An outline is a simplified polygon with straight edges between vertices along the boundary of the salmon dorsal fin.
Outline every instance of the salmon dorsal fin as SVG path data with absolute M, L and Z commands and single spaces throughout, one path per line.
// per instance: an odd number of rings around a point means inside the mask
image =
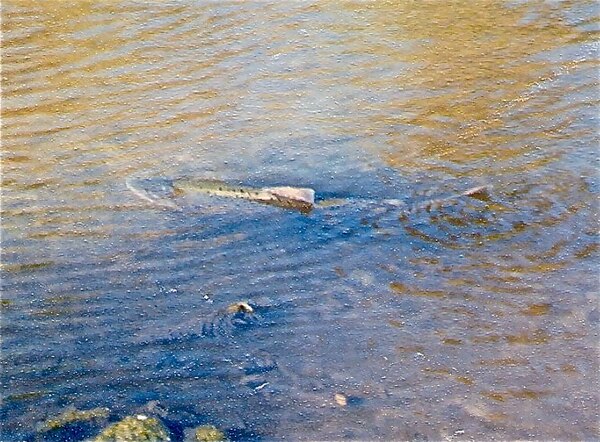
M 310 204 L 314 204 L 315 200 L 315 190 L 308 188 L 301 188 L 285 186 L 280 186 L 278 187 L 274 187 L 264 188 L 263 191 L 271 194 L 275 197 Z

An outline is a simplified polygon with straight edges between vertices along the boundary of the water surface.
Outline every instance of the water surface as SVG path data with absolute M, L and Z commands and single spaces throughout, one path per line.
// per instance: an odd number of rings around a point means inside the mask
M 349 2 L 53 2 L 3 1 L 2 126 L 2 440 L 82 440 L 99 432 L 99 422 L 44 433 L 41 423 L 69 408 L 109 407 L 109 422 L 134 413 L 150 401 L 158 401 L 167 413 L 164 419 L 175 441 L 184 439 L 184 429 L 211 422 L 235 440 L 476 440 L 535 439 L 590 440 L 598 437 L 598 200 L 598 123 L 597 4 L 591 1 Z M 315 188 L 319 197 L 370 200 L 373 205 L 347 204 L 304 214 L 245 201 L 191 198 L 177 210 L 138 199 L 124 184 L 130 176 L 157 179 L 196 177 L 257 186 L 290 185 Z M 408 216 L 378 207 L 377 201 L 392 197 L 414 203 L 485 184 L 494 186 L 488 201 L 468 200 Z M 228 304 L 247 301 L 256 311 L 251 320 L 235 322 L 222 313 Z

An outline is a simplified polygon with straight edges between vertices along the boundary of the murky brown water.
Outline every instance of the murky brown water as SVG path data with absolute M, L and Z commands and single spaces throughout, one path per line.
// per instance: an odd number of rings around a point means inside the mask
M 164 419 L 175 440 L 182 440 L 186 428 L 210 422 L 224 429 L 232 439 L 271 440 L 436 440 L 533 439 L 589 440 L 598 438 L 598 124 L 597 4 L 591 1 L 511 2 L 482 0 L 459 2 L 170 2 L 5 1 L 2 5 L 2 440 L 82 440 L 99 432 L 100 424 L 89 423 L 48 432 L 39 424 L 69 408 L 109 407 L 111 422 L 134 412 L 152 399 L 169 412 Z M 136 198 L 125 186 L 126 177 L 145 177 L 158 183 L 177 177 L 213 178 L 250 185 L 312 186 L 319 196 L 369 202 L 300 213 L 238 201 L 196 199 L 177 211 Z M 380 200 L 397 197 L 411 203 L 483 184 L 493 185 L 491 196 L 405 217 L 377 205 Z M 229 303 L 247 300 L 256 312 L 251 320 L 237 321 L 222 314 Z

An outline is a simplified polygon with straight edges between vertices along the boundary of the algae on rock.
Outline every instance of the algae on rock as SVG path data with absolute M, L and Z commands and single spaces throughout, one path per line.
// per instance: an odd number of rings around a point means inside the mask
M 156 418 L 150 417 L 143 415 L 129 416 L 102 431 L 102 433 L 95 438 L 93 442 L 167 442 L 171 441 L 168 431 L 160 421 Z
M 227 438 L 223 432 L 216 427 L 212 425 L 203 425 L 192 430 L 190 437 L 186 439 L 192 442 L 223 442 L 227 441 Z
M 79 422 L 84 422 L 99 419 L 107 418 L 109 414 L 109 408 L 96 408 L 88 410 L 77 410 L 75 407 L 68 409 L 56 417 L 48 419 L 42 425 L 41 431 L 48 431 L 57 430 L 74 423 Z

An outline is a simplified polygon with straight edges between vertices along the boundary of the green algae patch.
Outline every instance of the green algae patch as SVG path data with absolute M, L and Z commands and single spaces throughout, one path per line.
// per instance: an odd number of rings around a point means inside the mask
M 26 263 L 3 265 L 2 267 L 5 271 L 13 273 L 34 271 L 46 268 L 54 265 L 56 263 L 53 261 L 47 261 L 43 262 Z
M 520 334 L 514 335 L 510 335 L 506 336 L 506 340 L 511 344 L 532 345 L 539 345 L 547 343 L 551 339 L 549 335 L 543 330 L 540 329 L 530 333 L 525 332 Z
M 72 424 L 107 418 L 109 414 L 109 408 L 96 408 L 88 410 L 79 410 L 72 408 L 53 418 L 51 418 L 45 421 L 42 426 L 41 431 L 49 431 L 58 430 Z
M 422 297 L 437 298 L 444 298 L 448 295 L 444 291 L 438 290 L 431 290 L 417 289 L 406 285 L 399 282 L 391 282 L 389 285 L 392 290 L 397 293 L 409 295 Z
M 463 341 L 459 339 L 451 338 L 446 338 L 442 340 L 443 344 L 448 345 L 462 345 L 463 343 Z
M 520 313 L 527 316 L 541 316 L 546 315 L 550 312 L 551 308 L 551 304 L 543 303 L 545 304 L 531 304 L 526 308 L 521 310 Z
M 66 309 L 48 308 L 46 309 L 42 309 L 31 313 L 31 317 L 36 318 L 43 319 L 48 318 L 54 318 L 63 316 L 67 316 L 72 313 L 73 313 L 73 309 Z
M 199 427 L 198 427 L 193 430 L 193 436 L 192 440 L 199 442 L 213 442 L 228 441 L 224 433 L 216 427 L 212 425 L 204 425 Z
M 17 394 L 13 394 L 6 397 L 6 401 L 25 401 L 38 399 L 42 397 L 48 393 L 49 392 L 45 391 L 39 390 L 41 391 L 34 391 L 23 393 Z
M 3 309 L 5 309 L 11 307 L 12 303 L 12 301 L 8 299 L 0 299 L 0 310 Z
M 457 381 L 469 386 L 473 385 L 474 383 L 473 379 L 471 377 L 465 376 L 456 376 L 456 378 L 455 378 Z
M 171 440 L 168 432 L 161 422 L 156 418 L 141 415 L 129 416 L 102 431 L 93 441 L 96 442 L 167 442 Z

